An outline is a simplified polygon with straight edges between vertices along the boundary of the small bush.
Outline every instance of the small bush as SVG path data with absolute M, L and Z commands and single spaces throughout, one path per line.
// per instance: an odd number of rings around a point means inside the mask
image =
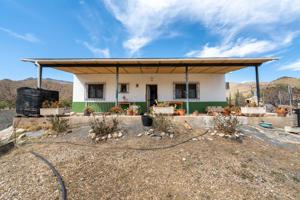
M 174 133 L 174 125 L 171 120 L 164 116 L 160 114 L 161 115 L 155 115 L 153 118 L 153 128 L 157 130 L 158 131 L 169 133 Z
M 51 130 L 56 131 L 54 132 L 60 133 L 66 131 L 69 127 L 69 120 L 67 119 L 62 119 L 58 116 L 54 116 L 49 119 L 51 126 Z
M 94 113 L 94 109 L 92 107 L 88 106 L 86 108 L 85 106 L 84 112 L 84 116 L 89 116 Z
M 226 134 L 233 135 L 235 132 L 236 134 L 237 129 L 240 124 L 236 116 L 231 115 L 225 116 L 221 114 L 219 114 L 214 117 L 214 125 L 215 129 L 221 132 Z
M 0 110 L 3 109 L 7 108 L 8 107 L 8 103 L 5 101 L 0 101 Z
M 114 118 L 110 121 L 107 121 L 105 115 L 103 115 L 102 120 L 99 119 L 94 117 L 93 121 L 90 124 L 90 126 L 93 131 L 96 135 L 97 137 L 100 136 L 105 136 L 118 130 L 118 127 L 119 123 L 117 119 L 118 118 Z
M 65 108 L 71 108 L 72 106 L 72 101 L 70 100 L 65 99 L 61 101 L 62 106 Z
M 110 110 L 112 113 L 119 114 L 123 113 L 125 111 L 119 106 L 115 106 L 110 109 Z

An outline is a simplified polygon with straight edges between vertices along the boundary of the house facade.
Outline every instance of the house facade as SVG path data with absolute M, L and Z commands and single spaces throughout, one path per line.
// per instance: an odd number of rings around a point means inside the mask
M 119 104 L 126 103 L 133 103 L 140 106 L 142 112 L 146 112 L 148 107 L 153 103 L 153 98 L 159 102 L 183 102 L 183 107 L 185 108 L 186 93 L 185 92 L 185 78 L 184 74 L 122 74 L 119 76 L 118 93 L 118 100 Z M 73 112 L 82 112 L 85 106 L 89 105 L 93 107 L 96 112 L 105 112 L 115 105 L 115 93 L 116 83 L 114 74 L 80 74 L 74 75 L 73 84 Z M 226 106 L 226 100 L 225 79 L 224 74 L 189 74 L 189 112 L 191 113 L 195 111 L 204 112 L 207 106 Z
M 204 112 L 207 106 L 226 106 L 226 93 L 225 74 L 234 71 L 249 67 L 253 67 L 255 71 L 257 98 L 259 103 L 260 98 L 259 79 L 259 67 L 265 62 L 273 60 L 275 58 L 122 58 L 100 59 L 72 58 L 64 59 L 42 58 L 30 58 L 21 60 L 34 63 L 37 67 L 37 87 L 42 89 L 42 76 L 43 68 L 52 68 L 74 74 L 73 89 L 73 101 L 72 110 L 75 112 L 83 112 L 86 106 L 91 106 L 97 112 L 107 112 L 114 106 L 118 106 L 125 107 L 134 104 L 139 105 L 141 112 L 149 111 L 149 108 L 159 102 L 166 102 L 174 104 L 186 110 L 187 115 L 195 111 Z

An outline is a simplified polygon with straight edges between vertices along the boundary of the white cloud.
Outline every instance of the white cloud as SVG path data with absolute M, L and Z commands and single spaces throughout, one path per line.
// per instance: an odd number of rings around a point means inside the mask
M 289 70 L 296 71 L 300 71 L 300 59 L 296 60 L 296 61 L 289 64 L 278 69 L 281 70 Z
M 191 57 L 241 57 L 261 54 L 264 53 L 271 52 L 280 48 L 282 48 L 290 44 L 296 36 L 298 34 L 292 32 L 283 37 L 278 39 L 270 40 L 266 40 L 248 39 L 250 38 L 243 39 L 239 38 L 236 42 L 225 43 L 217 46 L 210 46 L 207 44 L 200 50 L 194 50 L 187 53 L 186 56 Z
M 2 31 L 9 34 L 10 35 L 16 38 L 21 39 L 25 41 L 35 43 L 40 42 L 40 41 L 35 35 L 31 33 L 21 34 L 14 32 L 11 30 L 1 27 L 0 26 L 0 31 Z
M 261 0 L 257 1 L 241 0 L 183 0 L 150 0 L 129 0 L 120 2 L 116 0 L 104 0 L 105 4 L 108 9 L 118 21 L 120 21 L 129 33 L 129 37 L 124 43 L 124 47 L 134 53 L 162 35 L 168 33 L 170 24 L 180 19 L 185 19 L 204 25 L 210 32 L 219 34 L 222 38 L 224 44 L 234 41 L 237 34 L 245 28 L 250 28 L 256 31 L 261 31 L 268 30 L 267 36 L 272 36 L 278 34 L 283 35 L 287 34 L 283 29 L 277 30 L 278 26 L 299 20 L 300 14 L 300 0 Z M 136 46 L 126 44 L 139 39 L 137 38 L 147 38 L 147 42 L 142 43 L 138 42 L 134 42 Z M 255 45 L 263 46 L 265 44 L 257 41 Z
M 259 41 L 254 39 L 246 39 L 244 40 L 240 40 L 236 43 L 227 44 L 218 46 L 212 47 L 205 45 L 203 49 L 198 51 L 192 51 L 187 53 L 186 56 L 193 57 L 241 57 L 256 54 L 268 52 L 277 48 L 277 44 L 270 41 L 263 40 Z
M 123 45 L 125 48 L 129 49 L 132 54 L 136 52 L 141 48 L 146 45 L 146 44 L 150 42 L 150 39 L 143 37 L 139 37 L 135 38 L 132 38 L 124 42 Z
M 87 42 L 83 41 L 85 42 L 82 42 L 82 45 L 88 49 L 95 57 L 100 57 L 109 58 L 110 56 L 110 50 L 107 48 L 102 49 L 95 47 Z

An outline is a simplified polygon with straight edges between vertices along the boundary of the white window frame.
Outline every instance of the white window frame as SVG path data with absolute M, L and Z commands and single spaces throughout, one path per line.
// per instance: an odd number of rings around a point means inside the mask
M 104 101 L 106 96 L 106 83 L 104 82 L 87 82 L 89 83 L 85 83 L 85 101 L 93 102 L 98 101 Z M 88 98 L 88 85 L 92 85 L 90 84 L 99 84 L 103 85 L 103 98 Z
M 191 100 L 199 100 L 200 98 L 200 83 L 198 82 L 189 82 L 189 84 L 196 84 L 196 98 L 188 98 Z M 186 83 L 184 82 L 173 82 L 173 100 L 186 100 L 186 98 L 176 98 L 176 86 L 177 84 L 181 84 L 186 85 Z
M 128 83 L 119 83 L 118 86 L 118 91 L 120 94 L 124 94 L 129 93 L 130 89 L 129 91 L 130 87 L 129 89 L 130 84 Z M 127 86 L 127 91 L 125 92 L 121 92 L 121 86 L 122 84 L 126 84 Z

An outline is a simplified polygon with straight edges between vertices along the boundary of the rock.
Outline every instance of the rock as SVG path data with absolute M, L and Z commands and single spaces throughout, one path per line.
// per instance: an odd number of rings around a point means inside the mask
M 184 127 L 189 130 L 192 130 L 192 128 L 188 122 L 186 120 L 184 123 Z
M 111 133 L 110 135 L 109 133 L 107 136 L 108 139 L 111 139 L 112 137 Z
M 172 138 L 174 137 L 174 134 L 170 134 L 169 137 Z
M 101 141 L 100 140 L 100 138 L 98 137 L 94 140 L 97 142 Z
M 92 139 L 95 139 L 96 137 L 96 133 L 92 132 L 91 134 L 90 132 L 88 136 Z
M 106 140 L 107 138 L 107 136 L 103 136 L 102 135 L 101 140 Z
M 21 134 L 27 131 L 25 130 L 27 129 L 19 128 L 17 129 L 16 130 L 16 134 Z
M 212 141 L 213 139 L 209 137 L 207 137 L 207 141 L 208 140 Z
M 70 112 L 70 116 L 73 116 L 77 114 L 74 112 Z
M 212 132 L 211 133 L 212 136 L 216 135 L 216 133 Z
M 226 135 L 223 133 L 219 133 L 218 136 L 223 137 Z
M 154 129 L 149 129 L 148 132 L 150 134 L 154 133 Z
M 144 134 L 142 133 L 140 133 L 136 136 L 139 137 L 140 137 Z
M 27 134 L 23 133 L 19 135 L 17 139 L 19 140 L 27 136 L 25 135 Z
M 115 131 L 112 135 L 113 138 L 117 138 L 119 134 L 116 132 Z
M 196 138 L 192 138 L 192 141 L 198 141 L 198 139 Z
M 120 130 L 118 133 L 118 136 L 119 138 L 123 136 L 123 134 Z
M 94 131 L 95 130 L 91 129 L 90 128 L 89 133 L 93 133 Z
M 182 158 L 182 161 L 186 161 L 186 158 Z
M 157 140 L 161 140 L 162 138 L 162 136 L 155 134 L 154 134 L 150 137 Z
M 161 136 L 165 136 L 167 134 L 165 132 L 161 132 L 160 134 Z

